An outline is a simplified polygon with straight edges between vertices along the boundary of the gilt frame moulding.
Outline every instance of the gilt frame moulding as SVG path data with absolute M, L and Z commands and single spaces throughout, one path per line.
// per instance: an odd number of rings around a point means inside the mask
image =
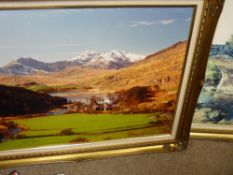
M 232 33 L 232 27 L 228 23 L 228 16 L 232 16 L 232 1 L 226 0 L 226 1 L 217 25 L 209 56 L 206 72 L 205 82 L 202 90 L 199 96 L 195 111 L 191 131 L 191 138 L 216 140 L 223 141 L 233 141 L 233 127 L 231 122 L 232 112 L 231 106 L 232 100 L 232 88 L 227 89 L 221 88 L 220 84 L 223 85 L 232 85 L 230 79 L 225 78 L 223 72 L 225 71 L 220 71 L 219 77 L 219 81 L 216 81 L 216 76 L 209 76 L 213 69 L 210 69 L 211 65 L 214 65 L 214 69 L 221 70 L 225 68 L 227 70 L 226 72 L 231 70 L 232 59 L 232 55 L 225 51 L 232 50 L 231 42 L 230 38 Z M 220 53 L 218 49 L 219 47 L 226 48 L 224 52 Z M 225 67 L 224 68 L 224 64 L 219 64 L 226 61 L 229 68 Z M 225 32 L 226 29 L 229 32 Z M 216 84 L 217 86 L 213 85 Z
M 66 10 L 71 9 L 83 9 L 90 8 L 94 11 L 100 8 L 106 9 L 111 8 L 115 9 L 124 8 L 138 8 L 142 9 L 151 8 L 188 8 L 193 8 L 192 18 L 186 21 L 190 21 L 190 28 L 188 34 L 188 45 L 185 54 L 185 60 L 181 72 L 182 76 L 179 85 L 177 99 L 175 106 L 174 118 L 169 133 L 154 135 L 119 139 L 85 143 L 66 144 L 50 146 L 41 146 L 30 148 L 7 150 L 0 151 L 0 168 L 41 163 L 50 163 L 68 161 L 76 161 L 100 158 L 112 156 L 125 155 L 150 152 L 154 151 L 159 152 L 177 151 L 185 149 L 188 143 L 191 124 L 196 102 L 204 81 L 205 68 L 207 63 L 208 55 L 208 51 L 210 48 L 212 39 L 217 22 L 223 6 L 224 0 L 153 0 L 145 1 L 137 0 L 123 1 L 119 0 L 103 1 L 80 1 L 44 0 L 39 1 L 35 0 L 19 1 L 4 1 L 0 0 L 0 12 L 6 11 L 10 12 L 19 10 L 22 11 L 41 9 L 39 10 L 58 9 Z M 132 22 L 131 27 L 142 25 L 148 26 L 155 23 L 141 22 L 139 23 Z M 159 23 L 168 24 L 174 21 L 160 21 Z M 73 134 L 72 130 L 69 134 Z
M 219 141 L 223 141 L 232 142 L 233 140 L 233 131 L 231 127 L 231 126 L 224 125 L 222 126 L 211 126 L 211 124 L 192 124 L 191 134 L 190 132 L 190 134 L 191 138 L 198 139 L 206 139 Z

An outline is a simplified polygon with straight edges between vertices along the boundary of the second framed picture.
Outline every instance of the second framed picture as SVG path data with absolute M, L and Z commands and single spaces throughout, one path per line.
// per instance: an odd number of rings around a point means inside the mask
M 226 0 L 224 8 L 218 23 L 210 51 L 209 56 L 205 77 L 205 83 L 198 100 L 194 116 L 192 127 L 192 136 L 195 138 L 215 139 L 220 140 L 233 141 L 233 105 L 232 107 L 233 99 L 233 75 L 232 77 L 233 69 L 233 26 L 231 22 L 230 23 L 230 18 L 233 14 L 233 2 L 229 0 Z

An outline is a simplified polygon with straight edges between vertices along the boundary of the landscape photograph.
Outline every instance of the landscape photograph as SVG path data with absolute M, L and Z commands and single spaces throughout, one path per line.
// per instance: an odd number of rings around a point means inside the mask
M 233 27 L 232 23 L 229 23 L 229 17 L 233 15 L 232 8 L 233 2 L 229 0 L 226 0 L 226 4 L 222 13 L 216 30 L 211 49 L 209 55 L 207 67 L 205 77 L 205 82 L 197 103 L 196 110 L 194 115 L 193 122 L 198 128 L 198 124 L 204 124 L 215 127 L 215 126 L 224 128 L 233 129 L 233 105 L 232 107 L 233 99 L 233 75 L 232 77 L 233 69 Z
M 95 8 L 63 9 L 23 10 L 8 10 L 0 11 L 0 137 L 0 151 L 71 144 L 79 144 L 113 140 L 170 134 L 173 126 L 183 73 L 185 66 L 192 20 L 194 11 L 193 7 L 154 7 L 128 8 Z M 211 73 L 216 79 L 209 83 L 220 82 L 218 72 Z

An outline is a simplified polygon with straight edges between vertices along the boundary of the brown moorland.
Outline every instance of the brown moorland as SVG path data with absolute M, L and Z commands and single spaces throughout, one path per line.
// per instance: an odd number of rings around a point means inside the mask
M 116 70 L 75 67 L 70 67 L 60 72 L 45 74 L 39 74 L 19 76 L 5 75 L 0 76 L 1 83 L 11 85 L 24 84 L 28 82 L 34 82 L 48 86 L 55 86 L 78 85 L 82 88 L 85 88 L 89 91 L 101 93 L 121 93 L 135 87 L 148 87 L 152 94 L 148 100 L 144 100 L 137 105 L 137 111 L 156 111 L 165 109 L 169 111 L 174 112 L 183 67 L 185 62 L 185 57 L 187 44 L 187 41 L 179 42 L 165 49 L 148 56 L 143 60 L 137 62 L 127 67 L 117 70 Z

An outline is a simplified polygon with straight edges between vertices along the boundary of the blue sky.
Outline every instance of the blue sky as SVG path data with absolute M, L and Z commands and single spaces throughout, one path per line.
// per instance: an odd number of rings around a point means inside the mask
M 181 40 L 186 40 L 188 36 L 193 10 L 192 8 L 161 8 L 128 8 L 82 9 L 25 10 L 0 11 L 0 67 L 11 61 L 20 57 L 31 57 L 46 62 L 51 62 L 71 58 L 79 54 L 84 51 L 101 51 L 120 50 L 147 55 L 166 47 Z

